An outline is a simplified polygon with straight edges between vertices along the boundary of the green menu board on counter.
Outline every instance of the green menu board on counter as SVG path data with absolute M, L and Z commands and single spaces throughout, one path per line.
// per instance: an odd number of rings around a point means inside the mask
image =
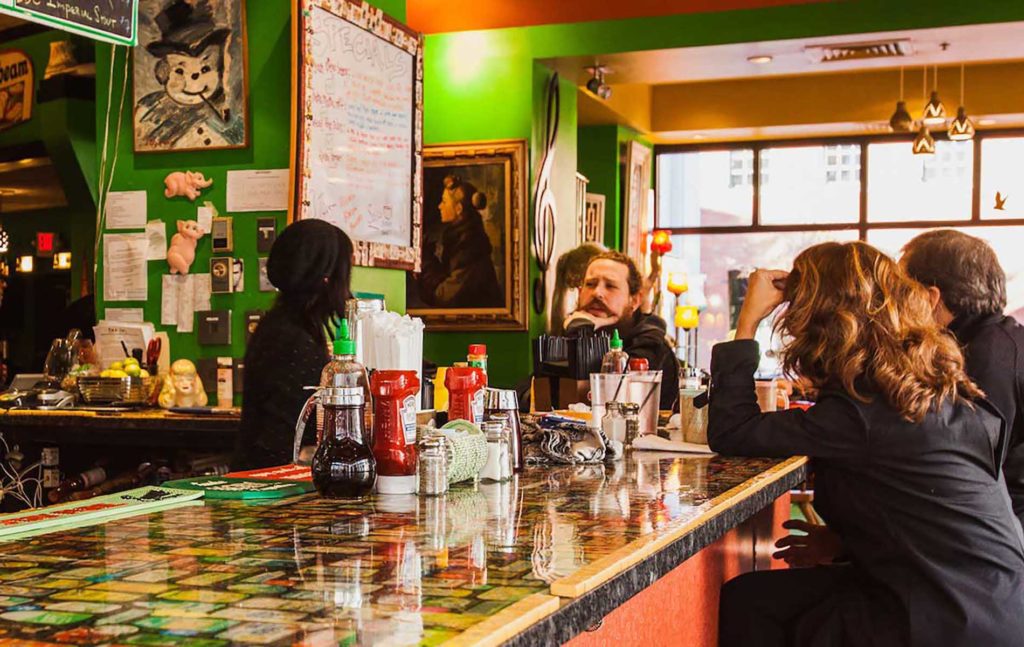
M 201 491 L 207 499 L 275 499 L 295 496 L 311 492 L 314 488 L 312 482 L 249 479 L 218 476 L 209 476 L 165 482 L 166 487 L 182 490 Z
M 0 13 L 5 13 L 61 30 L 81 35 L 96 40 L 122 45 L 135 46 L 137 42 L 138 7 L 139 0 L 106 0 L 102 2 L 83 2 L 79 0 L 0 0 Z

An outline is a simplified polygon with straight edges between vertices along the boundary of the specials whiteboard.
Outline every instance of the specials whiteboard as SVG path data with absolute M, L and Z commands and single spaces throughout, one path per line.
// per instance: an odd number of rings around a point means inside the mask
M 422 143 L 422 38 L 366 3 L 349 0 L 300 0 L 294 23 L 297 27 L 294 51 L 297 66 L 293 133 L 294 171 L 293 218 L 321 218 L 343 229 L 355 243 L 357 265 L 391 267 L 417 271 L 420 267 Z

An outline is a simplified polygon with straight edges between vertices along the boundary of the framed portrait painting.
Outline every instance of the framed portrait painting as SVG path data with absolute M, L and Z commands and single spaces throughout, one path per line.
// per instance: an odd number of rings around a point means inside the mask
M 133 49 L 133 114 L 134 148 L 136 153 L 169 152 L 246 148 L 249 142 L 248 84 L 245 0 L 139 0 L 139 46 Z
M 505 140 L 424 147 L 422 271 L 409 275 L 407 283 L 407 312 L 424 319 L 428 330 L 472 330 L 523 331 L 527 329 L 526 272 L 527 251 L 526 196 L 527 174 L 525 140 Z

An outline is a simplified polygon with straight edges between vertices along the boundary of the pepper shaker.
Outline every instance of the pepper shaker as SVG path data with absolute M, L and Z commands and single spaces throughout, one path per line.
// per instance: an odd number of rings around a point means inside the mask
M 448 472 L 447 457 L 443 439 L 435 437 L 426 437 L 420 445 L 419 460 L 419 493 L 428 496 L 437 496 L 445 494 L 448 490 Z

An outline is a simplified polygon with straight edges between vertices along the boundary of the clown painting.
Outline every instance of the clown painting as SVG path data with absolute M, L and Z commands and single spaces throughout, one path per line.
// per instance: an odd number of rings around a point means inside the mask
M 248 146 L 248 126 L 244 0 L 141 0 L 139 12 L 140 45 L 134 49 L 134 128 L 136 152 L 150 152 L 242 148 Z

